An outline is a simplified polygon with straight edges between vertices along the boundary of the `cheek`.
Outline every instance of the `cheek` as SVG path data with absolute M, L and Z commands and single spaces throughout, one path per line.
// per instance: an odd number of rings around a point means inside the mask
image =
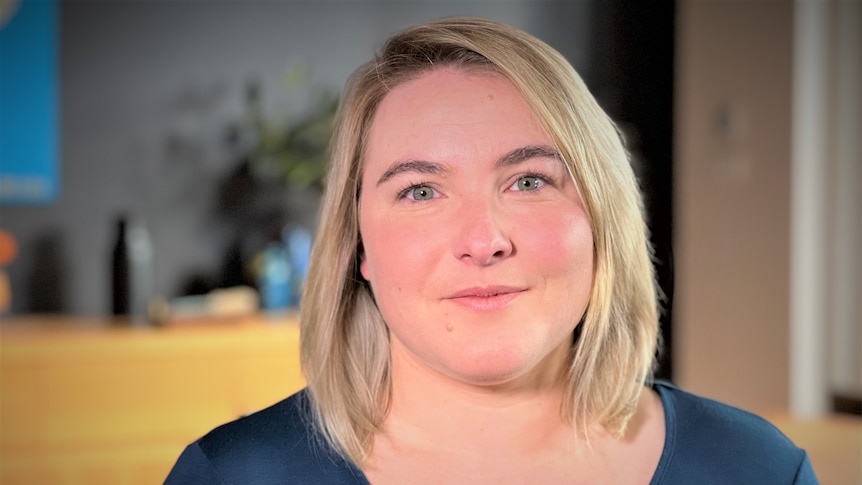
M 593 257 L 593 242 L 591 229 L 584 214 L 580 212 L 572 213 L 547 211 L 542 214 L 532 216 L 530 227 L 522 228 L 523 251 L 531 253 L 530 259 L 536 264 L 547 270 L 550 274 L 559 273 L 569 274 L 573 270 L 577 271 L 577 275 L 586 274 L 592 275 Z
M 417 280 L 421 281 L 430 273 L 433 259 L 440 252 L 435 249 L 435 245 L 440 245 L 440 233 L 430 230 L 428 224 L 411 224 L 395 219 L 379 218 L 360 225 L 360 229 L 364 247 L 364 253 L 360 265 L 360 270 L 364 278 L 374 284 L 376 291 L 381 291 L 392 285 L 396 284 L 401 287 Z

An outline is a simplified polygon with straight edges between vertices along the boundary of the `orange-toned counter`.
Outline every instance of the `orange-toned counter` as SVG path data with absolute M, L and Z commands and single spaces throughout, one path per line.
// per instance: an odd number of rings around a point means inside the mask
M 295 317 L 259 317 L 227 320 L 188 322 L 156 328 L 123 326 L 109 320 L 44 316 L 8 319 L 0 325 L 0 482 L 4 485 L 31 484 L 160 484 L 184 446 L 215 426 L 278 401 L 304 386 L 298 357 L 299 332 Z

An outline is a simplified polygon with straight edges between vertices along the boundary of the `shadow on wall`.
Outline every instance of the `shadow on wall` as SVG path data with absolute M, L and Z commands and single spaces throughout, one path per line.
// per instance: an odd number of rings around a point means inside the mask
M 28 307 L 33 313 L 58 313 L 67 311 L 67 296 L 64 291 L 67 279 L 67 266 L 63 250 L 64 246 L 60 231 L 50 231 L 39 236 L 34 240 L 32 264 L 29 273 L 29 283 L 26 288 L 26 293 L 25 297 L 29 303 Z

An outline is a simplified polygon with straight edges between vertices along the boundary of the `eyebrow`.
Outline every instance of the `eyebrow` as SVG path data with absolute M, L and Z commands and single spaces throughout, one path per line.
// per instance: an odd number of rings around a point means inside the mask
M 543 145 L 528 145 L 513 150 L 500 157 L 495 163 L 495 168 L 499 168 L 517 165 L 531 159 L 538 158 L 549 158 L 562 161 L 562 158 L 557 150 L 552 147 Z M 389 167 L 378 180 L 376 185 L 379 186 L 399 174 L 409 172 L 429 174 L 440 174 L 448 171 L 443 165 L 433 162 L 421 160 L 410 159 L 396 163 Z
M 511 151 L 499 158 L 495 164 L 495 168 L 499 168 L 516 165 L 533 158 L 551 158 L 562 162 L 562 158 L 557 150 L 552 147 L 543 145 L 528 145 Z
M 422 160 L 407 160 L 391 165 L 384 173 L 377 182 L 376 186 L 379 186 L 400 173 L 411 172 L 429 174 L 438 174 L 443 173 L 447 170 L 440 164 Z

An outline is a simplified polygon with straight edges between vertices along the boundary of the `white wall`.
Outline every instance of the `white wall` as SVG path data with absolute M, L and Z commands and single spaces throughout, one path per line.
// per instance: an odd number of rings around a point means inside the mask
M 833 392 L 848 398 L 862 399 L 862 267 L 862 196 L 862 109 L 862 1 L 821 2 L 796 1 L 795 5 L 793 165 L 791 274 L 791 313 L 790 408 L 798 415 L 814 416 L 828 412 L 831 406 L 829 398 Z

